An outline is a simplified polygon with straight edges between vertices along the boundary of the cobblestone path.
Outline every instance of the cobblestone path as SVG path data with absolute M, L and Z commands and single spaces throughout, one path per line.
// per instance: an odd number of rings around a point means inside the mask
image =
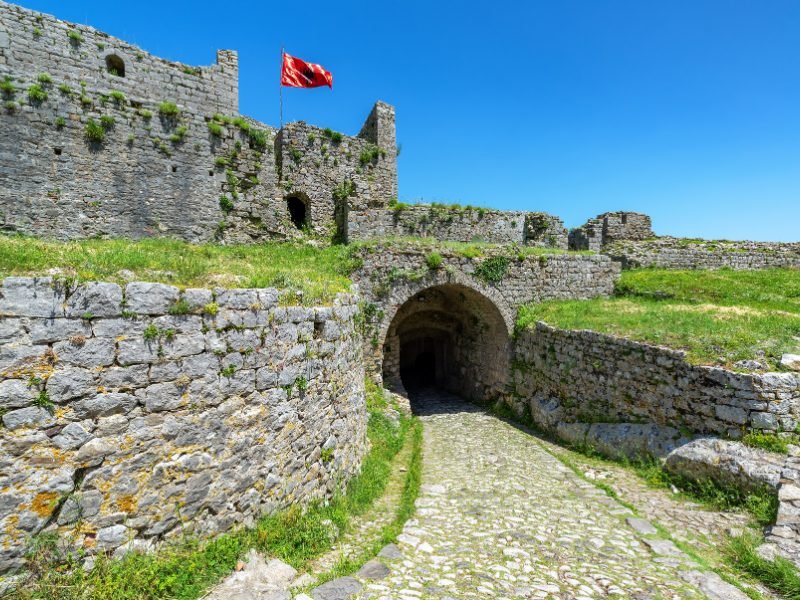
M 592 484 L 580 478 L 548 452 L 536 438 L 456 398 L 436 392 L 419 393 L 412 404 L 424 422 L 423 489 L 417 504 L 418 512 L 399 538 L 400 556 L 386 562 L 392 572 L 382 580 L 366 581 L 358 598 L 603 598 L 607 597 L 646 598 L 744 598 L 740 591 L 711 574 L 701 573 L 697 564 L 644 522 L 634 529 L 627 521 L 632 512 Z

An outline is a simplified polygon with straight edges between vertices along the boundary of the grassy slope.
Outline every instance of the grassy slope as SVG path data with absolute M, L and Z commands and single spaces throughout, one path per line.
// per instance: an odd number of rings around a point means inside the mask
M 544 321 L 555 326 L 572 329 L 589 329 L 655 344 L 686 350 L 688 361 L 699 364 L 723 364 L 729 366 L 737 360 L 756 358 L 758 351 L 763 351 L 770 366 L 775 369 L 782 353 L 800 351 L 800 270 L 776 269 L 757 271 L 669 271 L 657 269 L 624 271 L 614 298 L 585 301 L 553 301 L 523 306 L 520 312 L 518 327 L 530 326 L 537 321 Z
M 403 446 L 407 436 L 412 435 L 413 449 L 404 491 L 394 521 L 385 528 L 383 540 L 393 538 L 413 511 L 419 484 L 419 457 L 421 442 L 418 424 L 406 416 L 397 427 L 384 413 L 385 403 L 382 392 L 368 383 L 368 433 L 370 449 L 362 464 L 361 472 L 348 483 L 346 494 L 334 498 L 328 505 L 314 504 L 304 513 L 297 507 L 261 519 L 253 529 L 242 529 L 219 536 L 208 542 L 199 542 L 191 537 L 163 547 L 154 554 L 129 554 L 120 560 L 109 560 L 101 557 L 91 573 L 84 573 L 77 559 L 58 557 L 54 537 L 36 538 L 29 553 L 31 570 L 29 581 L 10 597 L 16 600 L 72 600 L 80 598 L 103 598 L 111 600 L 151 598 L 195 599 L 232 571 L 239 559 L 252 547 L 270 556 L 276 556 L 298 568 L 330 549 L 337 533 L 346 529 L 352 516 L 364 513 L 382 493 L 389 479 L 393 458 Z
M 337 293 L 348 290 L 350 282 L 347 276 L 351 269 L 349 248 L 341 246 L 315 248 L 309 245 L 288 243 L 271 243 L 244 246 L 194 245 L 170 239 L 120 240 L 88 240 L 73 242 L 55 242 L 15 236 L 0 236 L 0 277 L 12 275 L 47 274 L 50 269 L 59 268 L 62 275 L 83 280 L 100 280 L 124 283 L 120 270 L 132 271 L 135 279 L 167 283 L 183 287 L 270 287 L 287 288 L 303 291 L 303 303 L 327 302 Z

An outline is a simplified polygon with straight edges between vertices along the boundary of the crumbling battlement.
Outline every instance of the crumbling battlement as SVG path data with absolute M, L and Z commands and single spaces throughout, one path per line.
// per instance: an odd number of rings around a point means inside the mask
M 618 240 L 642 240 L 654 237 L 651 225 L 651 220 L 649 216 L 641 213 L 619 211 L 604 213 L 597 216 L 578 228 L 572 230 L 569 234 L 569 248 L 575 250 L 586 250 L 599 251 L 606 245 Z

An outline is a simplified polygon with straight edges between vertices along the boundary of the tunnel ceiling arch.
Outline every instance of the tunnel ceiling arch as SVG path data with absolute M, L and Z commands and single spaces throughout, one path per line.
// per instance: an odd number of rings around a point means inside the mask
M 510 339 L 507 322 L 500 310 L 489 298 L 473 288 L 457 283 L 447 283 L 428 287 L 416 292 L 397 308 L 388 326 L 383 346 L 383 378 L 386 385 L 400 387 L 435 385 L 474 400 L 489 400 L 500 394 L 505 388 L 509 371 Z

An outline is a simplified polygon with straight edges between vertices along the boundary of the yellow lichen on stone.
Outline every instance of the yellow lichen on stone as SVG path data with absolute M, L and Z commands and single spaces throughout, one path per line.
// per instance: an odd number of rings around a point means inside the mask
M 134 495 L 124 495 L 119 497 L 116 501 L 117 508 L 123 512 L 130 514 L 136 512 L 138 505 L 138 501 Z
M 31 503 L 30 510 L 41 517 L 49 517 L 55 507 L 58 494 L 54 492 L 41 492 L 35 496 Z

